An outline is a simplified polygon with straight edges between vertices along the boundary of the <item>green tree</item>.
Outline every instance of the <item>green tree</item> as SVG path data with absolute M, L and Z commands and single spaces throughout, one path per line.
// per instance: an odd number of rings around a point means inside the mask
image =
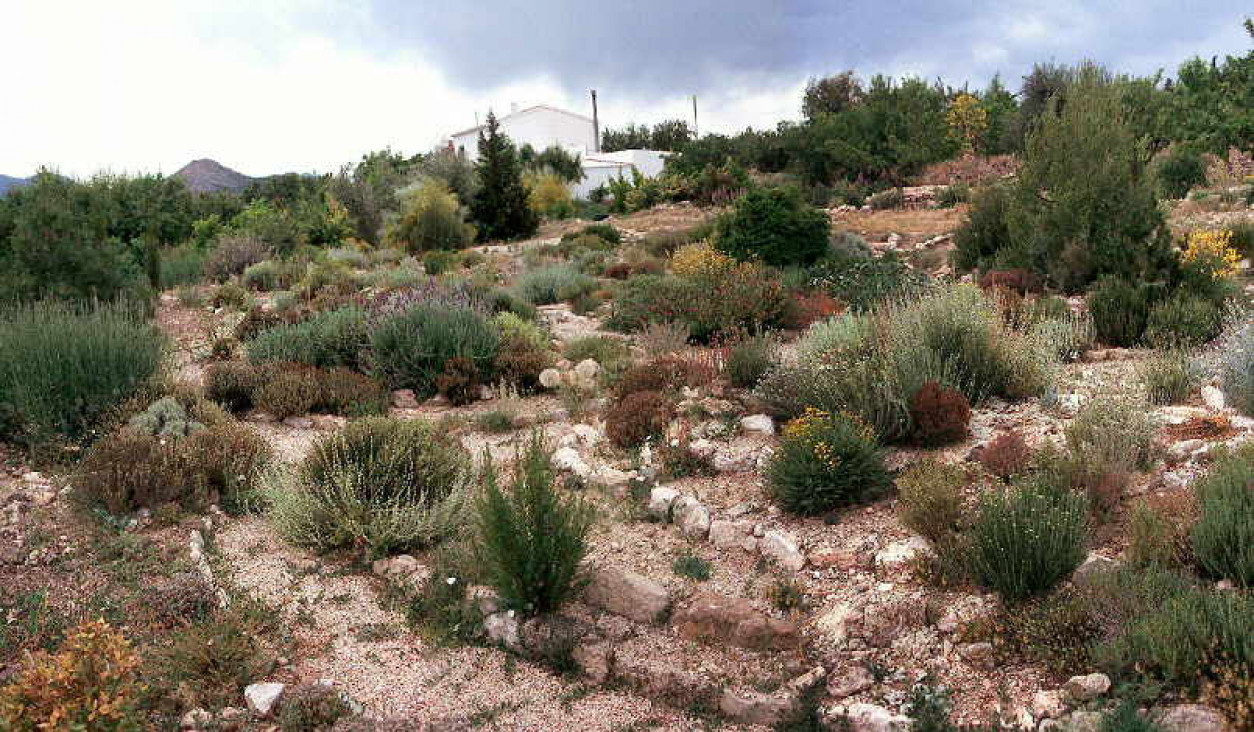
M 485 133 L 480 133 L 478 145 L 479 158 L 476 165 L 480 186 L 471 206 L 472 216 L 479 229 L 480 238 L 484 240 L 520 238 L 533 234 L 538 229 L 539 217 L 528 204 L 528 193 L 522 177 L 522 168 L 517 151 L 508 137 L 499 131 L 498 121 L 493 113 L 489 112 Z
M 1018 103 L 1013 95 L 1003 84 L 998 74 L 990 82 L 987 88 L 979 95 L 982 107 L 987 111 L 988 125 L 983 150 L 986 154 L 995 155 L 1015 152 L 1019 148 L 1014 129 L 1018 112 Z
M 808 82 L 803 96 L 802 111 L 806 120 L 814 120 L 822 116 L 837 114 L 860 102 L 863 95 L 861 83 L 851 69 L 837 74 L 822 78 L 811 78 Z
M 1023 266 L 1049 275 L 1053 282 L 1067 291 L 1078 291 L 1101 275 L 1116 275 L 1135 281 L 1161 277 L 1171 265 L 1170 237 L 1145 166 L 1148 156 L 1145 145 L 1125 119 L 1122 91 L 1097 66 L 1084 66 L 1078 71 L 1064 98 L 1051 99 L 1035 131 L 1029 136 L 1025 159 L 1006 218 L 1013 249 L 1000 252 L 1000 265 Z

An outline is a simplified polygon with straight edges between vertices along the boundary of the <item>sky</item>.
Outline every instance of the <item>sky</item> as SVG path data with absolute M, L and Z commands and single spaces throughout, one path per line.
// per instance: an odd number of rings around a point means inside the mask
M 732 132 L 798 118 L 806 80 L 852 68 L 865 78 L 877 73 L 940 78 L 952 86 L 982 87 L 997 73 L 1014 90 L 1034 62 L 1096 60 L 1117 71 L 1141 74 L 1173 71 L 1186 57 L 1243 54 L 1251 46 L 1241 22 L 1252 10 L 1247 0 L 880 0 L 632 0 L 609 3 L 567 0 L 364 0 L 337 2 L 326 0 L 0 0 L 0 174 L 27 176 L 43 165 L 77 177 L 101 171 L 172 173 L 191 159 L 209 157 L 249 175 L 334 170 L 384 146 L 407 153 L 429 150 L 449 133 L 471 126 L 488 111 L 544 103 L 589 114 L 588 89 L 597 89 L 602 127 L 691 117 L 691 95 L 697 95 L 700 132 Z

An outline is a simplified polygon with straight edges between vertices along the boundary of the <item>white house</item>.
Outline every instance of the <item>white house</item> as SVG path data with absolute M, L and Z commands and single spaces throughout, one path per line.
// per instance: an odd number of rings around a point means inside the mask
M 570 187 L 576 197 L 586 197 L 593 189 L 621 176 L 630 180 L 633 168 L 646 177 L 654 177 L 662 171 L 667 152 L 646 150 L 626 150 L 609 153 L 599 152 L 596 124 L 591 118 L 546 105 L 538 105 L 511 112 L 498 118 L 499 129 L 518 147 L 528 144 L 538 152 L 554 145 L 581 157 L 585 178 Z M 452 151 L 462 154 L 472 161 L 478 159 L 478 137 L 487 125 L 479 125 L 450 135 L 447 144 Z

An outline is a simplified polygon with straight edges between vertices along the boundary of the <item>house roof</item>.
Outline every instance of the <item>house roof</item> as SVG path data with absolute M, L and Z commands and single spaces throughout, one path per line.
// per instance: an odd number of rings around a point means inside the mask
M 498 123 L 516 117 L 522 116 L 533 112 L 542 110 L 554 112 L 576 118 L 589 123 L 595 122 L 590 117 L 544 104 L 538 104 L 508 114 L 498 118 Z M 459 137 L 485 129 L 487 124 L 482 124 L 450 134 L 450 138 Z

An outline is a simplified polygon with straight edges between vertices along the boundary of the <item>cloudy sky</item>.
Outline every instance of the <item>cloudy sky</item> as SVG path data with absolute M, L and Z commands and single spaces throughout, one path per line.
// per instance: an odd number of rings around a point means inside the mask
M 252 176 L 284 171 L 332 170 L 372 149 L 427 150 L 448 133 L 475 123 L 476 113 L 544 102 L 586 113 L 588 88 L 598 88 L 603 126 L 691 116 L 690 95 L 698 95 L 701 131 L 731 131 L 796 118 L 806 78 L 854 67 L 860 74 L 916 75 L 980 87 L 998 71 L 1012 88 L 1035 61 L 1096 59 L 1121 72 L 1171 72 L 1186 57 L 1245 53 L 1250 43 L 1240 23 L 1250 11 L 1248 0 L 880 0 L 630 0 L 624 3 L 563 0 L 344 0 L 113 0 L 0 0 L 0 50 L 5 60 L 0 91 L 0 173 L 27 176 L 42 164 L 79 176 L 100 170 L 172 172 L 189 160 L 208 156 Z

